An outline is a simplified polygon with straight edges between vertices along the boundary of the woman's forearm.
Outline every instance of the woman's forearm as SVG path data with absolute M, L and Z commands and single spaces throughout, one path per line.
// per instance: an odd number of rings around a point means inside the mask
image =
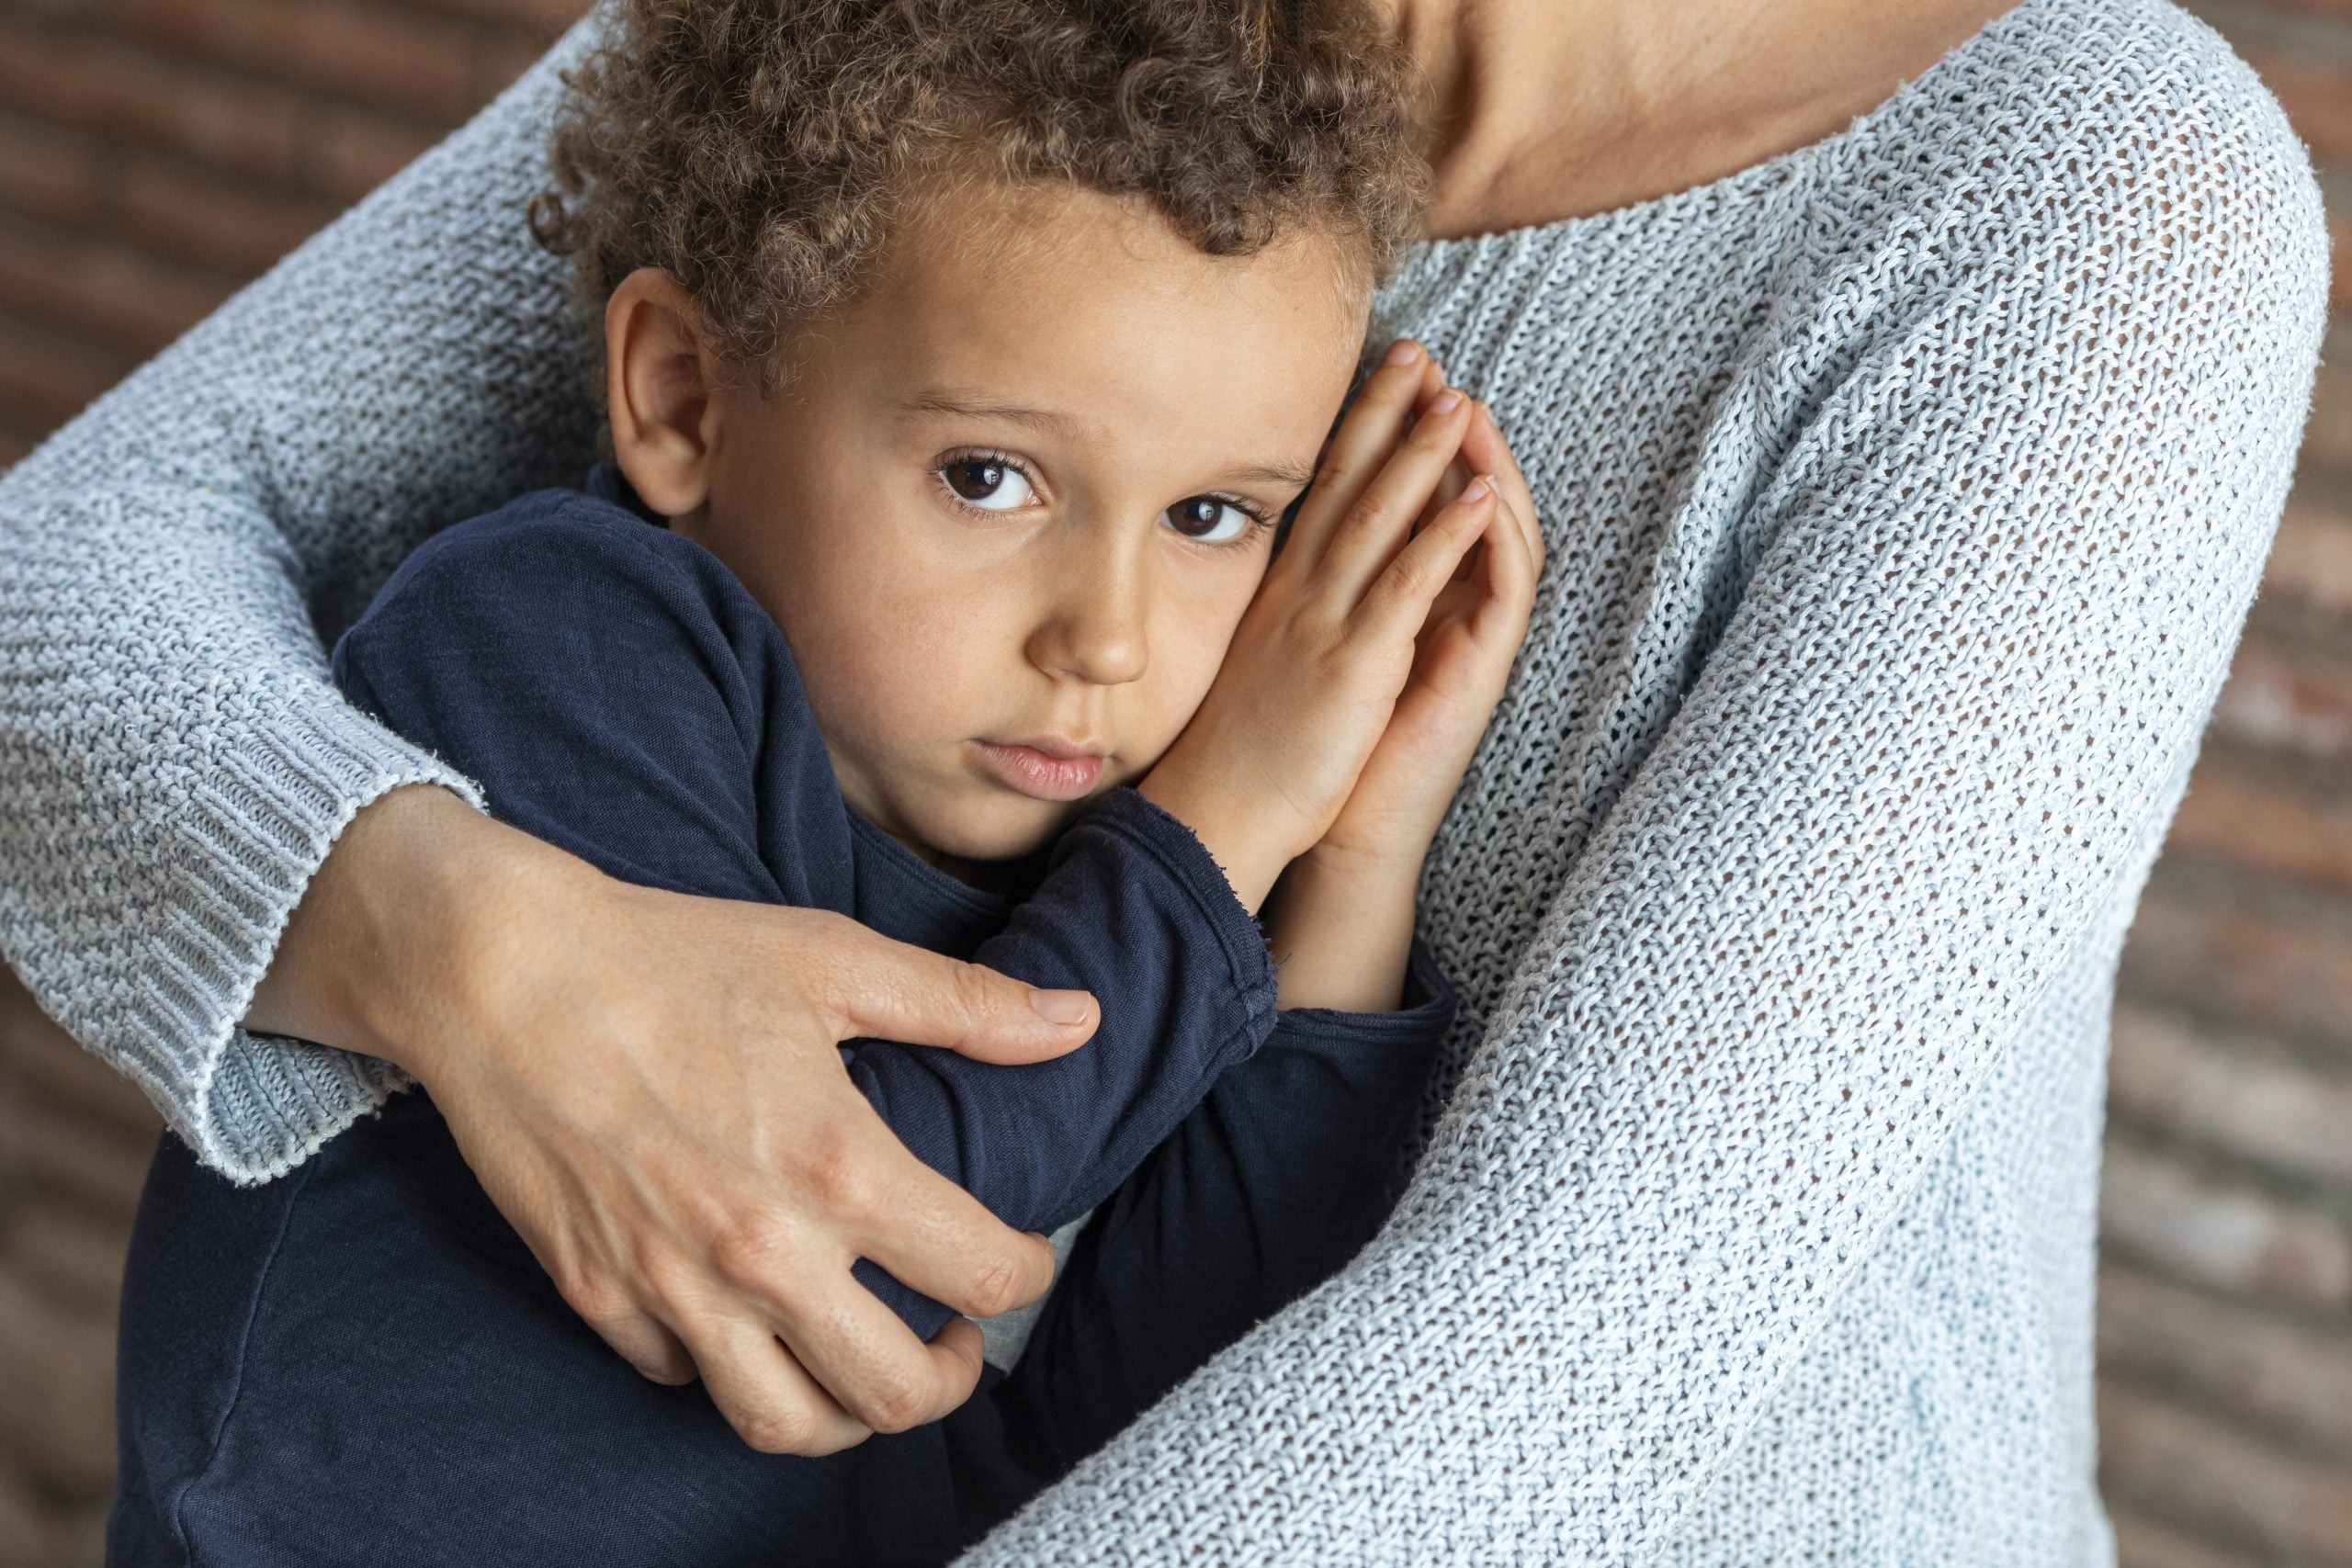
M 443 992 L 424 978 L 443 976 L 459 998 L 514 967 L 500 952 L 503 937 L 518 927 L 498 913 L 557 900 L 569 881 L 585 883 L 594 869 L 481 811 L 446 789 L 414 784 L 392 790 L 357 813 L 307 887 L 289 919 L 242 1024 L 253 1032 L 294 1037 L 370 1055 L 429 1078 L 435 1045 L 449 1036 L 451 1019 L 435 1017 Z

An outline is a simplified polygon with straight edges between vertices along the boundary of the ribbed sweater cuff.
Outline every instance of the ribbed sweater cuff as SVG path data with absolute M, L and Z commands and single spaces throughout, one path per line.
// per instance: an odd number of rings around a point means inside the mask
M 472 781 L 320 687 L 243 733 L 240 749 L 216 756 L 189 789 L 182 816 L 171 828 L 200 871 L 174 891 L 158 940 L 143 955 L 129 1042 L 134 1067 L 203 1163 L 243 1183 L 281 1176 L 409 1080 L 387 1063 L 304 1042 L 237 1029 L 295 905 L 343 829 L 361 808 L 401 784 L 437 783 L 481 809 L 483 800 Z

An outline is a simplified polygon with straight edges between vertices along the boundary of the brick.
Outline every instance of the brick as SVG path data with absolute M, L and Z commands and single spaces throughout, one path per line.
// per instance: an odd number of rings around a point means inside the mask
M 440 130 L 355 108 L 327 107 L 314 111 L 306 122 L 300 163 L 302 183 L 310 189 L 342 201 L 355 201 L 404 167 L 441 138 Z
M 435 9 L 453 17 L 490 23 L 504 30 L 518 30 L 550 39 L 588 11 L 584 0 L 422 0 Z
M 2099 1201 L 2101 1244 L 2181 1279 L 2290 1308 L 2336 1313 L 2352 1307 L 2352 1241 L 2325 1217 L 2243 1186 L 2224 1186 L 2111 1137 L 2106 1151 Z
M 2290 495 L 2264 574 L 2264 593 L 2290 600 L 2340 616 L 2352 615 L 2352 480 L 2333 475 L 2319 477 L 2306 471 Z M 2346 231 L 2339 254 L 2352 269 L 2352 231 Z
M 179 267 L 119 245 L 79 238 L 0 218 L 0 305 L 74 331 L 77 334 L 143 358 L 168 344 L 228 297 L 236 285 L 219 274 Z
M 2332 891 L 2352 893 L 2352 800 L 2287 783 L 2277 773 L 2209 753 L 2197 770 L 2170 829 L 2165 852 L 2176 859 L 2194 858 L 2238 867 L 2283 881 Z
M 42 1013 L 14 974 L 0 963 L 0 1070 L 7 1097 L 64 1108 L 76 1114 L 100 1121 L 141 1142 L 151 1142 L 161 1126 L 159 1116 L 141 1091 L 128 1079 L 77 1045 L 62 1029 Z
M 2329 1075 L 2312 1069 L 2265 1043 L 2215 1036 L 2177 1015 L 2136 1005 L 2128 998 L 2118 1006 L 2113 1022 L 2109 1082 L 2111 1105 L 2148 1125 L 2205 1144 L 2289 1177 L 2352 1186 L 2352 1075 Z
M 286 178 L 293 164 L 299 107 L 293 95 L 103 39 L 23 25 L 0 15 L 0 99 L 20 112 L 113 140 L 167 150 L 197 162 L 272 180 Z
M 20 1203 L 0 1235 L 0 1268 L 37 1292 L 68 1309 L 102 1321 L 113 1322 L 121 1285 L 130 1231 L 116 1219 L 96 1217 L 70 1205 L 35 1201 Z
M 124 231 L 146 246 L 240 276 L 251 276 L 265 270 L 335 215 L 336 205 L 220 180 L 186 165 L 143 157 L 126 166 L 117 191 L 117 220 Z
M 2138 1269 L 2110 1262 L 2099 1273 L 2098 1352 L 2100 1374 L 2160 1392 L 2176 1402 L 2245 1427 L 2309 1457 L 2352 1461 L 2352 1341 L 2344 1335 L 2315 1333 L 2161 1280 Z
M 330 0 L 113 0 L 113 23 L 144 42 L 240 66 L 280 81 L 407 109 L 452 123 L 471 108 L 466 28 L 441 17 L 382 6 L 363 6 Z
M 2187 1536 L 2166 1526 L 2156 1524 L 2131 1511 L 2109 1509 L 2117 1547 L 2117 1568 L 2265 1568 L 2260 1561 Z
M 0 423 L 46 432 L 62 423 L 134 367 L 137 358 L 51 331 L 7 311 L 0 311 Z
M 2298 13 L 2330 18 L 2352 18 L 2352 0 L 2260 0 L 2265 8 L 2290 13 Z
M 2290 60 L 2268 50 L 2240 43 L 2238 52 L 2253 66 L 2277 98 L 2316 160 L 2334 163 L 2352 162 L 2352 82 L 2341 72 Z
M 2262 1445 L 2219 1424 L 2160 1400 L 2109 1385 L 2099 1392 L 2100 1478 L 2106 1494 L 2134 1512 L 2199 1537 L 2308 1568 L 2352 1568 L 2352 1481 Z
M 104 148 L 90 137 L 14 115 L 0 114 L 0 208 L 60 225 L 74 226 L 90 223 L 97 211 Z
M 103 1223 L 127 1229 L 133 1218 L 154 1146 L 153 1139 L 132 1137 L 98 1121 L 34 1099 L 14 1096 L 0 1107 L 0 1186 L 14 1193 L 19 1206 L 40 1198 L 62 1203 Z
M 476 100 L 486 103 L 517 78 L 548 50 L 557 33 L 557 28 L 545 31 L 512 32 L 502 30 L 492 31 L 476 44 L 469 65 L 469 83 Z
M 2257 632 L 2249 635 L 2241 645 L 2218 701 L 2213 720 L 2214 732 L 2235 741 L 2329 761 L 2352 761 L 2352 670 L 2290 650 Z
M 111 1324 L 63 1311 L 5 1275 L 0 1275 L 0 1365 L 10 1370 L 0 1381 L 0 1450 L 34 1480 L 74 1497 L 102 1495 L 110 1485 L 113 1468 L 113 1336 Z
M 2301 451 L 2302 460 L 2337 470 L 2352 465 L 2352 366 L 2347 366 L 2343 355 L 2352 330 L 2342 318 L 2332 320 L 2323 340 L 2323 363 L 2317 373 L 2312 410 L 2304 432 Z
M 2352 1046 L 2352 931 L 2319 912 L 2273 909 L 2224 901 L 2181 883 L 2183 878 L 2161 874 L 2151 881 L 2124 949 L 2121 975 L 2125 987 L 2142 998 L 2168 1001 L 2207 1015 L 2229 1015 L 2253 1028 L 2336 1052 Z
M 0 1562 L 34 1568 L 97 1568 L 102 1557 L 102 1517 L 87 1506 L 64 1508 L 17 1478 L 0 1473 Z

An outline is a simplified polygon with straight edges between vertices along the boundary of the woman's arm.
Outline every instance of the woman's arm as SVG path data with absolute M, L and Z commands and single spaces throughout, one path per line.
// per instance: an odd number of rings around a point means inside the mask
M 1047 1248 L 1003 1227 L 868 1123 L 822 1095 L 841 1036 L 877 1030 L 1019 1060 L 1070 1047 L 1086 1031 L 1038 1016 L 1023 987 L 859 931 L 619 887 L 472 810 L 465 777 L 354 711 L 328 683 L 322 649 L 418 539 L 519 491 L 584 468 L 595 427 L 560 265 L 530 241 L 521 213 L 546 179 L 543 141 L 561 69 L 593 42 L 584 22 L 475 120 L 302 247 L 0 479 L 0 951 L 51 1017 L 141 1085 L 205 1162 L 243 1180 L 281 1174 L 402 1080 L 390 1059 L 429 1081 L 491 1192 L 616 1348 L 665 1380 L 694 1372 L 668 1330 L 670 1292 L 694 1300 L 718 1351 L 699 1368 L 731 1415 L 775 1448 L 820 1449 L 932 1416 L 964 1398 L 979 1369 L 976 1338 L 951 1366 L 899 1329 L 878 1341 L 842 1331 L 836 1302 L 865 1293 L 775 1243 L 875 1251 L 942 1300 L 982 1314 L 1033 1298 L 1051 1276 Z M 728 1105 L 734 1138 L 704 1115 L 708 1063 L 675 1060 L 677 1040 L 734 1039 L 771 1094 Z M 648 1134 L 644 1165 L 623 1172 L 592 1128 L 615 1115 Z M 739 997 L 764 1021 L 754 1033 L 720 1027 L 718 998 Z M 253 1006 L 254 1021 L 375 1055 L 240 1032 Z
M 579 372 L 582 344 L 555 260 L 538 253 L 519 215 L 543 177 L 542 132 L 562 67 L 590 41 L 584 22 L 468 127 L 403 172 L 102 399 L 0 480 L 0 948 L 47 1010 L 85 1045 L 138 1080 L 205 1162 L 243 1180 L 277 1176 L 379 1098 L 392 1079 L 381 1063 L 236 1031 L 291 908 L 354 814 L 400 784 L 431 782 L 471 799 L 463 776 L 351 710 L 328 683 L 320 636 L 340 631 L 405 551 L 434 530 L 584 459 L 594 430 Z
M 1767 540 L 1723 639 L 1564 881 L 1392 1222 L 1350 1269 L 1212 1364 L 972 1554 L 974 1564 L 1124 1562 L 1648 1561 L 1832 1314 L 2056 976 L 2130 895 L 2154 853 L 2240 626 L 2288 483 L 2325 310 L 2327 238 L 2301 148 L 2270 108 L 2212 119 L 2151 92 L 2056 165 L 1986 175 L 2007 213 L 2063 214 L 2062 223 L 1996 222 L 1977 266 L 1912 233 L 1856 270 L 1822 353 L 1826 384 L 1805 389 L 1800 435 L 1758 504 Z

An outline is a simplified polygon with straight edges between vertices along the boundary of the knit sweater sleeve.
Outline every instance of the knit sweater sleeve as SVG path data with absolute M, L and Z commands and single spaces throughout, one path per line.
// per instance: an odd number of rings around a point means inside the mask
M 0 478 L 0 952 L 45 1010 L 85 1046 L 137 1080 L 206 1163 L 247 1181 L 282 1173 L 394 1086 L 390 1069 L 368 1059 L 236 1030 L 292 908 L 340 830 L 363 806 L 400 784 L 437 782 L 473 800 L 469 781 L 345 705 L 327 679 L 323 650 L 408 549 L 434 530 L 585 463 L 594 430 L 559 263 L 538 253 L 522 220 L 525 202 L 545 182 L 544 131 L 560 66 L 585 47 L 585 23 L 477 119 L 327 229 Z
M 2096 128 L 2056 105 L 2029 148 L 1951 148 L 1943 199 L 1882 223 L 1865 253 L 1800 244 L 1809 276 L 1781 304 L 1805 316 L 1730 396 L 1718 433 L 1778 447 L 1744 513 L 1755 541 L 1738 604 L 1652 751 L 1592 835 L 1507 987 L 1395 1218 L 1348 1269 L 1216 1360 L 970 1555 L 969 1562 L 1642 1562 L 1658 1551 L 1878 1248 L 1937 1247 L 1934 1226 L 1891 1223 L 1979 1097 L 2052 978 L 2113 931 L 2154 854 L 2243 620 L 2289 480 L 2326 307 L 2326 238 L 2304 153 L 2249 73 L 2203 97 L 2177 80 L 2119 91 Z M 1823 179 L 1813 221 L 1872 194 Z M 1668 542 L 1653 594 L 1690 593 Z

